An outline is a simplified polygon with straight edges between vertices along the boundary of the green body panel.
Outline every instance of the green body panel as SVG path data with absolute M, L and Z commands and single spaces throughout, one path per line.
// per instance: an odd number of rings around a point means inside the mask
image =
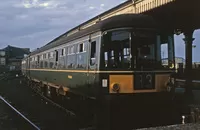
M 98 82 L 98 74 L 90 73 L 76 72 L 70 72 L 52 71 L 32 70 L 31 70 L 30 73 L 30 77 L 34 78 L 38 80 L 47 82 L 52 83 L 59 86 L 64 86 L 68 88 L 70 88 L 71 91 L 78 94 L 86 95 L 92 97 L 94 97 L 96 93 L 95 90 L 97 90 L 97 88 L 95 88 L 99 86 L 93 85 Z M 67 77 L 69 76 L 72 77 L 72 78 Z

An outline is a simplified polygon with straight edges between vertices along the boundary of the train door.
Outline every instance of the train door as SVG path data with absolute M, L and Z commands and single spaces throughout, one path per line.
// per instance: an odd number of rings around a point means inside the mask
M 97 67 L 97 57 L 96 53 L 97 47 L 97 41 L 95 40 L 91 40 L 89 43 L 89 51 L 88 66 L 88 78 L 90 87 L 92 85 L 94 85 L 96 77 Z
M 37 68 L 40 68 L 40 56 L 38 54 L 37 59 Z
M 58 63 L 58 50 L 55 50 L 56 55 L 55 60 L 55 65 L 57 69 Z
M 24 69 L 25 69 L 24 73 L 27 77 L 28 76 L 28 72 L 29 70 L 28 63 L 29 65 L 28 60 L 30 58 L 26 58 L 25 63 L 26 61 L 25 65 Z

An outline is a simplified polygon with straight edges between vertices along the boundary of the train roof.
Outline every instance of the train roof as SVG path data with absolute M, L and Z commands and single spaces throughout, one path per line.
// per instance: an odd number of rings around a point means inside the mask
M 123 27 L 143 28 L 157 28 L 158 26 L 157 24 L 152 17 L 147 15 L 141 14 L 121 14 L 123 15 L 119 15 L 111 17 L 102 21 L 100 21 L 92 26 L 89 27 L 85 29 L 83 29 L 69 36 L 66 36 L 55 41 L 40 48 L 31 53 L 30 55 L 34 55 L 41 52 L 45 51 L 63 44 L 76 39 L 90 34 L 99 31 L 104 31 L 110 29 L 118 28 Z

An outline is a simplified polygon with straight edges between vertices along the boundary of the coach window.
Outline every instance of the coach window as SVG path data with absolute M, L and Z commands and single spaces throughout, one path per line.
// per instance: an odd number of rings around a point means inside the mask
M 90 61 L 90 65 L 94 65 L 96 61 L 96 41 L 93 41 L 91 44 L 91 48 Z
M 47 59 L 46 54 L 43 54 L 43 58 L 46 59 Z
M 75 53 L 74 46 L 71 46 L 71 54 L 74 54 Z
M 79 44 L 78 48 L 79 52 L 83 52 L 84 50 L 84 44 L 82 43 L 80 44 Z
M 68 49 L 68 55 L 67 60 L 68 58 L 67 63 L 67 67 L 70 68 L 74 68 L 76 64 L 76 55 L 74 55 L 75 53 L 75 45 L 71 45 L 73 46 L 69 46 Z
M 131 52 L 131 33 L 127 30 L 120 30 L 118 31 L 114 31 L 106 32 L 103 37 L 103 44 L 102 48 L 103 52 L 104 65 L 102 65 L 106 68 L 113 69 L 125 70 L 123 69 L 131 69 L 131 57 L 132 59 Z
M 48 53 L 46 53 L 46 59 L 50 58 L 48 57 Z
M 67 55 L 71 54 L 70 53 L 70 47 L 67 47 Z
M 50 52 L 50 58 L 53 58 L 54 54 L 54 52 Z
M 40 61 L 43 61 L 44 59 L 43 55 L 44 54 L 40 55 Z
M 39 54 L 38 56 L 35 57 L 35 63 L 36 61 L 35 68 L 39 68 L 40 58 Z
M 64 47 L 61 51 L 61 55 L 59 56 L 65 56 L 65 49 Z
M 55 53 L 56 57 L 56 63 L 58 60 L 58 50 L 55 50 L 56 55 Z
M 46 60 L 44 63 L 44 68 L 48 68 L 48 62 Z
M 50 52 L 48 52 L 47 54 L 48 60 L 50 57 Z
M 68 55 L 73 54 L 75 53 L 74 46 L 70 46 L 69 48 L 68 46 Z

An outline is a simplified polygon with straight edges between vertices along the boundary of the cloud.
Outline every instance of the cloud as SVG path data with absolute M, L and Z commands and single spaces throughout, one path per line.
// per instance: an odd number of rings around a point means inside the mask
M 90 7 L 88 8 L 92 10 L 96 8 L 92 6 L 90 6 Z
M 102 4 L 99 6 L 103 7 L 106 5 Z
M 0 45 L 0 49 L 8 45 L 13 45 L 21 47 L 29 47 L 32 49 L 40 47 L 50 41 L 62 34 L 68 30 L 86 21 L 100 13 L 109 9 L 119 4 L 121 0 L 108 0 L 110 1 L 104 0 L 99 1 L 89 0 L 81 0 L 77 1 L 71 0 L 7 0 L 5 1 L 1 1 L 0 8 L 1 8 L 0 13 L 0 21 L 1 19 L 0 28 L 0 39 L 1 37 Z
M 32 8 L 38 8 L 43 7 L 47 8 L 56 7 L 57 6 L 57 2 L 55 1 L 44 1 L 46 2 L 39 0 L 24 0 L 20 3 L 15 5 L 17 7 Z

